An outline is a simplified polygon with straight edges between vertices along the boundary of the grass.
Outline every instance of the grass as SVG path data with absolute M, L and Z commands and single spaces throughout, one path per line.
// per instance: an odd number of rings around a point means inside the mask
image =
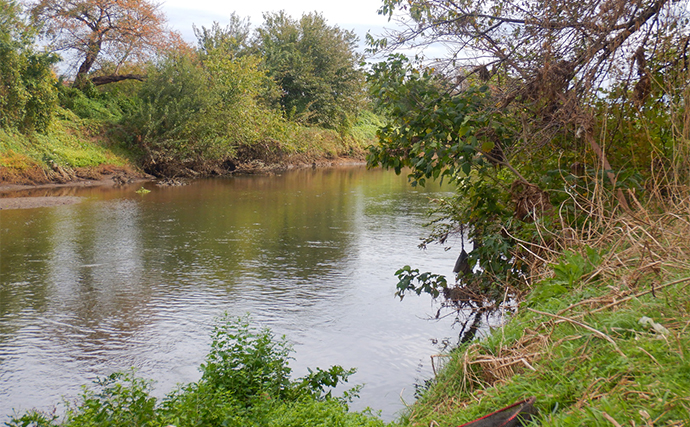
M 339 157 L 363 157 L 368 146 L 374 141 L 378 127 L 381 123 L 380 118 L 372 112 L 366 110 L 361 112 L 359 119 L 348 132 L 342 133 L 332 129 L 326 129 L 314 127 L 309 127 L 286 121 L 282 134 L 285 141 L 284 145 L 288 154 L 299 155 L 304 155 L 309 158 L 322 158 L 331 159 Z
M 532 291 L 526 300 L 510 308 L 504 324 L 484 340 L 465 345 L 452 353 L 432 386 L 397 424 L 408 426 L 447 426 L 460 425 L 530 396 L 535 396 L 540 414 L 538 426 L 685 426 L 690 420 L 690 241 L 690 205 L 685 201 L 671 206 L 639 207 L 635 212 L 608 218 L 600 217 L 575 239 L 559 240 L 562 246 L 549 254 L 550 267 L 535 278 Z M 575 281 L 557 280 L 566 267 L 579 273 Z
M 96 137 L 94 133 L 79 118 L 69 111 L 61 109 L 56 120 L 51 125 L 45 134 L 24 134 L 0 129 L 0 167 L 21 171 L 35 166 L 49 168 L 51 161 L 63 167 L 73 168 L 94 167 L 105 164 L 109 164 L 121 166 L 127 164 L 128 160 L 108 147 L 109 141 L 101 136 Z

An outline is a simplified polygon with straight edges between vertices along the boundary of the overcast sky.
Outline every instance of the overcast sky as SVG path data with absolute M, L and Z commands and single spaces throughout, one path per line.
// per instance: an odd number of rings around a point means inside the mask
M 171 26 L 182 34 L 187 42 L 196 42 L 192 29 L 192 25 L 210 27 L 215 20 L 223 26 L 228 23 L 230 14 L 234 12 L 241 18 L 249 17 L 253 27 L 259 26 L 263 22 L 262 13 L 284 10 L 294 18 L 299 18 L 302 14 L 315 11 L 322 13 L 330 25 L 337 25 L 343 29 L 354 30 L 360 38 L 360 45 L 363 45 L 364 37 L 369 29 L 374 34 L 381 34 L 385 25 L 389 27 L 387 19 L 375 13 L 382 4 L 382 0 L 344 0 L 334 1 L 312 0 L 294 0 L 290 1 L 270 0 L 237 0 L 233 1 L 213 0 L 164 0 L 162 5 Z

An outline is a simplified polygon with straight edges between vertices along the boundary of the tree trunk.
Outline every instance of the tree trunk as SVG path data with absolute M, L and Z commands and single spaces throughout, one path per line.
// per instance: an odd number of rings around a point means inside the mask
M 101 39 L 89 43 L 88 48 L 84 62 L 80 66 L 76 76 L 74 82 L 73 86 L 80 88 L 84 86 L 87 80 L 86 75 L 88 74 L 96 60 L 101 48 Z

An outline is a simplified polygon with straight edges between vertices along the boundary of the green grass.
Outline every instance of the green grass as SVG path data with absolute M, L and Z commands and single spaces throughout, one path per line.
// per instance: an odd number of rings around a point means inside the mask
M 127 158 L 120 153 L 116 154 L 109 146 L 110 142 L 101 132 L 86 125 L 83 120 L 67 110 L 60 109 L 59 113 L 45 134 L 36 133 L 30 134 L 24 134 L 0 129 L 0 167 L 22 170 L 34 166 L 48 167 L 51 161 L 63 167 L 77 168 L 86 167 L 94 167 L 105 164 L 110 164 L 122 166 L 128 163 Z
M 608 235 L 599 249 L 608 254 L 588 271 L 584 271 L 566 292 L 551 296 L 541 292 L 542 298 L 526 298 L 505 323 L 484 340 L 466 345 L 454 351 L 432 386 L 397 424 L 405 426 L 460 425 L 530 396 L 535 396 L 540 416 L 535 426 L 687 425 L 690 415 L 690 270 L 688 245 L 680 237 L 688 234 L 687 223 L 683 226 L 670 215 L 662 215 L 662 219 L 652 225 L 621 221 L 607 231 Z M 578 261 L 569 250 L 553 261 L 552 267 L 555 271 Z M 648 322 L 639 322 L 645 316 L 667 329 L 668 334 L 654 330 Z M 549 277 L 537 282 L 535 288 L 553 285 L 555 278 Z M 685 221 L 690 217 L 686 211 L 674 214 Z M 582 244 L 580 254 L 588 253 Z

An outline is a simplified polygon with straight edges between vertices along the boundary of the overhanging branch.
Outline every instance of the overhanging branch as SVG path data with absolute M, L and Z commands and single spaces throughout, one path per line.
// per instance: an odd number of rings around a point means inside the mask
M 124 74 L 120 75 L 95 76 L 90 79 L 93 85 L 97 86 L 106 84 L 113 83 L 125 80 L 133 80 L 144 81 L 146 77 L 145 75 L 135 74 Z

